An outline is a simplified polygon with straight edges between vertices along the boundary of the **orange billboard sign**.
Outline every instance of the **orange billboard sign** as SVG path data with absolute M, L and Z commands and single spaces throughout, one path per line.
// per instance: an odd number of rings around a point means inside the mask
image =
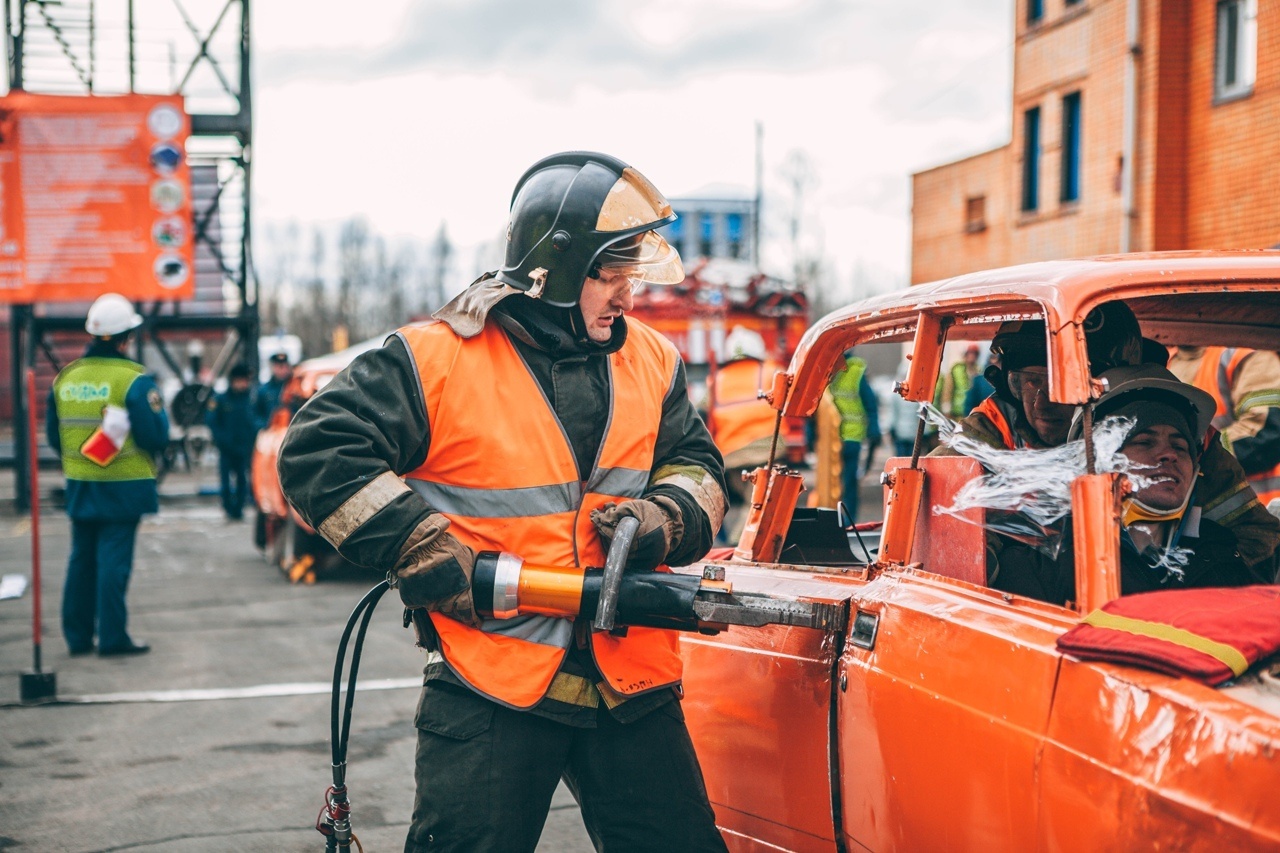
M 181 95 L 60 96 L 15 92 L 0 98 L 0 303 L 21 304 L 62 301 L 91 301 L 104 292 L 117 292 L 133 300 L 173 300 L 190 298 L 194 291 L 191 184 L 185 144 L 191 128 Z

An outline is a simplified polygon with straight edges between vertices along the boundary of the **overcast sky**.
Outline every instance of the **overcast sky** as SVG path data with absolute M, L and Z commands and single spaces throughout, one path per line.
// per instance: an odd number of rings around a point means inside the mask
M 372 0 L 272 0 L 254 4 L 255 98 L 254 186 L 257 222 L 332 221 L 363 214 L 380 233 L 430 239 L 444 220 L 467 266 L 467 249 L 502 232 L 513 182 L 537 158 L 564 149 L 602 150 L 628 161 L 672 197 L 715 182 L 754 186 L 755 122 L 763 122 L 766 206 L 766 262 L 786 263 L 781 164 L 793 149 L 807 153 L 817 176 L 809 207 L 814 237 L 847 285 L 857 264 L 905 283 L 908 266 L 910 173 L 996 146 L 1008 141 L 1013 0 L 654 0 L 642 3 L 617 0 Z

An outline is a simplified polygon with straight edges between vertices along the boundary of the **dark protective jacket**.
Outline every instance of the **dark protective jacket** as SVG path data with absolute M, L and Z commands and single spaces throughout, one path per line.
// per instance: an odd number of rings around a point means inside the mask
M 214 442 L 220 453 L 230 457 L 247 460 L 252 453 L 257 431 L 252 401 L 247 390 L 242 392 L 227 390 L 215 396 L 210 402 L 206 417 L 206 423 L 211 430 Z
M 274 377 L 259 385 L 254 406 L 254 420 L 256 429 L 260 430 L 266 427 L 273 413 L 280 403 L 287 380 L 281 380 Z
M 1275 556 L 1250 566 L 1242 559 L 1236 538 L 1230 530 L 1213 522 L 1201 519 L 1197 524 L 1184 524 L 1176 545 L 1190 553 L 1181 577 L 1168 575 L 1152 556 L 1140 554 L 1126 533 L 1121 536 L 1121 591 L 1123 595 L 1167 589 L 1268 584 L 1275 582 L 1276 562 Z M 992 588 L 1061 605 L 1075 598 L 1075 575 L 1071 525 L 1069 519 L 1064 528 L 1062 550 L 1055 560 L 1033 547 L 999 536 L 1001 546 L 988 550 L 988 574 Z
M 70 518 L 81 521 L 127 521 L 158 511 L 158 497 L 156 481 L 153 477 L 113 481 L 80 480 L 68 478 L 66 482 L 66 509 Z M 163 451 L 169 443 L 169 423 L 159 390 L 151 377 L 143 374 L 132 380 L 125 397 L 125 407 L 129 414 L 131 439 L 142 451 L 153 454 Z M 49 444 L 60 456 L 62 452 L 60 421 L 53 390 L 47 398 L 46 419 L 46 436 Z M 98 340 L 87 346 L 84 358 L 116 359 L 132 363 L 114 346 Z
M 297 412 L 282 446 L 278 466 L 284 493 L 311 525 L 324 532 L 324 522 L 373 481 L 389 471 L 401 476 L 423 465 L 432 438 L 415 365 L 400 336 L 389 338 L 383 347 L 360 356 Z M 615 321 L 613 339 L 602 346 L 568 332 L 556 309 L 519 294 L 499 302 L 485 321 L 502 325 L 560 421 L 581 471 L 592 471 L 605 431 L 609 409 L 610 384 L 608 355 L 621 348 L 627 332 L 625 320 Z M 663 403 L 652 471 L 684 470 L 701 488 L 685 488 L 669 483 L 651 485 L 645 495 L 665 495 L 680 506 L 685 532 L 666 562 L 680 566 L 701 558 L 711 546 L 723 515 L 723 459 L 688 397 L 683 364 L 678 363 Z M 387 570 L 395 564 L 406 538 L 433 509 L 417 492 L 402 491 L 352 530 L 337 544 L 341 554 L 355 563 Z M 575 716 L 575 709 L 552 707 L 546 716 Z M 623 708 L 658 701 L 649 695 L 625 702 Z M 572 654 L 564 670 L 590 664 Z M 476 394 L 502 394 L 501 388 L 475 388 Z M 437 668 L 427 674 L 448 680 L 450 674 Z M 533 712 L 546 712 L 545 699 Z

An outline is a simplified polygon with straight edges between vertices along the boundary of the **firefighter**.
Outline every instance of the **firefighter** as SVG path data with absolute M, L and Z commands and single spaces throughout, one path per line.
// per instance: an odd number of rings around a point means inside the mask
M 131 303 L 121 294 L 110 293 L 101 295 L 89 309 L 85 329 L 93 337 L 83 357 L 67 365 L 54 380 L 47 407 L 47 436 L 50 446 L 60 455 L 66 480 L 66 507 L 72 526 L 71 550 L 62 602 L 62 630 L 72 656 L 92 652 L 96 633 L 99 656 L 135 655 L 149 652 L 150 644 L 129 636 L 126 596 L 132 570 L 137 529 L 142 515 L 158 512 L 155 454 L 164 450 L 169 441 L 169 424 L 158 388 L 142 366 L 122 354 L 131 332 L 144 322 Z
M 1133 421 L 1120 450 L 1136 466 L 1140 487 L 1123 499 L 1120 555 L 1122 595 L 1165 589 L 1273 583 L 1275 575 L 1275 555 L 1250 565 L 1242 558 L 1234 532 L 1191 511 L 1205 440 L 1216 405 L 1210 394 L 1177 379 L 1168 369 L 1154 364 L 1115 367 L 1101 374 L 1110 388 L 1094 405 L 1095 423 L 1122 417 Z M 1052 561 L 1034 547 L 1011 542 L 998 552 L 998 564 L 989 566 L 990 584 L 997 589 L 1059 604 L 1075 598 L 1074 554 L 1069 520 L 1063 534 L 1064 550 Z M 1078 418 L 1068 437 L 1078 438 L 1081 428 Z M 1170 560 L 1170 550 L 1175 547 L 1181 552 L 1179 561 Z
M 1262 504 L 1276 513 L 1280 513 L 1280 356 L 1275 352 L 1232 347 L 1200 347 L 1178 346 L 1167 366 L 1181 380 L 1192 384 L 1215 397 L 1216 408 L 1213 424 L 1220 432 L 1222 441 L 1238 460 Z
M 627 571 L 691 563 L 709 550 L 724 515 L 723 463 L 688 395 L 684 367 L 674 347 L 650 328 L 625 317 L 639 283 L 671 284 L 684 279 L 678 254 L 653 230 L 675 219 L 668 202 L 643 175 L 614 157 L 588 152 L 570 152 L 541 159 L 521 177 L 513 193 L 504 266 L 481 277 L 426 323 L 401 328 L 382 348 L 360 356 L 296 414 L 279 455 L 281 483 L 292 504 L 345 557 L 358 564 L 387 568 L 429 654 L 418 712 L 417 794 L 406 850 L 534 850 L 557 782 L 563 777 L 581 805 L 584 822 L 599 849 L 724 850 L 679 704 L 681 669 L 674 632 L 632 627 L 623 635 L 591 632 L 589 614 L 575 621 L 534 615 L 481 621 L 472 600 L 471 578 L 477 551 L 507 551 L 539 564 L 601 566 L 616 525 L 626 516 L 640 520 Z
M 981 352 L 980 347 L 971 343 L 966 349 L 962 359 L 953 363 L 941 379 L 935 395 L 935 405 L 952 419 L 959 419 L 970 412 L 966 407 L 966 398 L 981 370 L 977 362 Z
M 772 380 L 775 373 L 785 369 L 781 364 L 767 357 L 764 339 L 759 334 L 741 326 L 735 326 L 725 339 L 726 363 L 716 370 L 713 387 L 708 397 L 708 427 L 719 450 L 723 454 L 730 508 L 722 533 L 731 534 L 739 530 L 742 520 L 739 512 L 748 497 L 749 485 L 743 481 L 742 474 L 768 464 L 778 412 L 758 395 Z M 737 535 L 728 535 L 726 541 L 737 542 Z
M 1056 447 L 1065 442 L 1077 407 L 1049 401 L 1047 385 L 1047 354 L 1045 324 L 1040 320 L 1005 322 L 992 340 L 992 350 L 1000 357 L 1000 365 L 987 367 L 986 377 L 997 391 L 959 423 L 967 435 L 992 446 L 1011 449 Z M 1211 431 L 1199 461 L 1201 482 L 1194 499 L 1205 519 L 1231 529 L 1248 564 L 1253 565 L 1271 559 L 1280 543 L 1280 522 L 1260 504 L 1238 463 L 1216 438 L 1216 431 Z M 1153 351 L 1144 341 L 1136 318 L 1126 304 L 1116 301 L 1095 308 L 1086 318 L 1084 325 L 1090 370 L 1095 377 L 1114 367 L 1149 362 Z M 944 446 L 932 452 L 938 455 L 954 455 L 956 451 Z

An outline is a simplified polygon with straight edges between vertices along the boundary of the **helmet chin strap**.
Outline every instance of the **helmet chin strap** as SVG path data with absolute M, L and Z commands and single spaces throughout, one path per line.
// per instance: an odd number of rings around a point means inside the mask
M 1176 521 L 1181 519 L 1185 513 L 1195 489 L 1189 488 L 1180 505 L 1172 509 L 1158 509 L 1143 502 L 1135 496 L 1131 496 L 1122 501 L 1122 525 L 1126 527 L 1136 523 L 1150 523 Z M 1198 469 L 1194 476 L 1199 476 Z

